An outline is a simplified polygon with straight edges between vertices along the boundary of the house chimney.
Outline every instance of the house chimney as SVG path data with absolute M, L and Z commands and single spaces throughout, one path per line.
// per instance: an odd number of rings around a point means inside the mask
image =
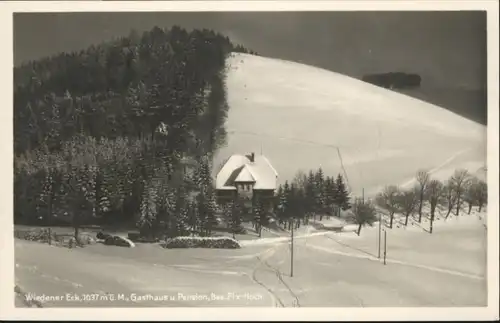
M 253 163 L 255 159 L 255 154 L 256 153 L 252 152 L 249 157 L 250 162 L 252 162 Z

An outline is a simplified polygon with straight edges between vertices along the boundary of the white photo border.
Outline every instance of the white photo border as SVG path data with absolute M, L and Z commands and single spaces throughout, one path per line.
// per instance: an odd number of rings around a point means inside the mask
M 4 319 L 47 320 L 203 320 L 287 320 L 306 321 L 369 320 L 373 321 L 412 320 L 498 320 L 499 306 L 499 243 L 498 200 L 499 130 L 498 126 L 499 114 L 498 35 L 499 25 L 498 16 L 499 4 L 497 0 L 483 1 L 479 0 L 459 1 L 450 0 L 438 1 L 403 1 L 353 0 L 347 1 L 49 1 L 4 1 L 0 3 L 0 31 L 3 41 L 0 64 L 0 87 L 2 102 L 0 113 L 2 122 L 0 152 L 2 157 L 0 196 L 1 223 L 0 248 L 2 259 L 0 270 L 0 317 Z M 13 143 L 13 78 L 13 12 L 103 12 L 196 11 L 440 11 L 487 10 L 488 74 L 488 118 L 487 129 L 489 202 L 488 235 L 488 307 L 427 308 L 423 307 L 403 308 L 296 308 L 284 309 L 262 308 L 258 310 L 251 308 L 197 308 L 195 312 L 190 308 L 141 308 L 31 309 L 15 308 L 13 300 L 14 273 L 13 209 Z

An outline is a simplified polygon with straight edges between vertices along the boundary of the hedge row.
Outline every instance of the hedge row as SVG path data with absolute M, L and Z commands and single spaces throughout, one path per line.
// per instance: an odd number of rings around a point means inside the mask
M 14 230 L 14 236 L 15 238 L 24 240 L 50 244 L 55 246 L 72 248 L 78 246 L 74 236 L 70 234 L 58 234 L 53 231 L 49 231 L 49 229 L 41 229 L 39 230 Z M 87 234 L 80 234 L 79 237 L 80 247 L 96 243 L 96 239 L 91 236 Z
M 176 237 L 178 238 L 168 239 L 162 246 L 165 248 L 208 248 L 231 249 L 237 249 L 242 248 L 237 240 L 227 237 Z
M 157 237 L 145 237 L 141 236 L 141 234 L 137 232 L 129 232 L 127 236 L 128 239 L 134 242 L 145 243 L 156 243 L 160 242 L 161 239 Z

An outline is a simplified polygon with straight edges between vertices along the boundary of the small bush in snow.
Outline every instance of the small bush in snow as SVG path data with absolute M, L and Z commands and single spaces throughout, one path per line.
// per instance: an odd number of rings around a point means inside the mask
M 162 246 L 165 248 L 209 248 L 232 249 L 237 249 L 241 247 L 238 241 L 234 239 L 227 237 L 177 237 L 172 239 L 167 240 Z
M 107 245 L 119 246 L 124 247 L 135 247 L 135 244 L 130 240 L 124 237 L 116 236 L 109 236 L 104 240 L 104 244 Z
M 110 237 L 112 237 L 112 235 L 102 232 L 98 232 L 96 236 L 97 239 L 101 240 L 105 240 L 109 238 Z

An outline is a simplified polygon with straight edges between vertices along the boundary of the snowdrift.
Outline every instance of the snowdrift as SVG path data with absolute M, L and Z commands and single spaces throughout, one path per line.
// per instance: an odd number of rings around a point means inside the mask
M 130 239 L 120 236 L 109 236 L 104 240 L 104 244 L 107 245 L 118 246 L 123 247 L 127 247 L 131 248 L 135 247 L 135 244 Z
M 218 151 L 213 162 L 218 166 L 231 154 L 263 153 L 270 161 L 279 174 L 279 183 L 292 179 L 299 168 L 306 171 L 321 166 L 328 175 L 345 174 L 352 192 L 359 196 L 364 187 L 366 195 L 374 194 L 387 184 L 410 185 L 416 171 L 423 168 L 430 171 L 438 178 L 446 178 L 457 168 L 467 168 L 474 174 L 486 164 L 486 127 L 434 105 L 333 72 L 297 63 L 237 53 L 227 59 L 227 83 L 229 110 L 226 126 L 228 133 L 227 146 Z

